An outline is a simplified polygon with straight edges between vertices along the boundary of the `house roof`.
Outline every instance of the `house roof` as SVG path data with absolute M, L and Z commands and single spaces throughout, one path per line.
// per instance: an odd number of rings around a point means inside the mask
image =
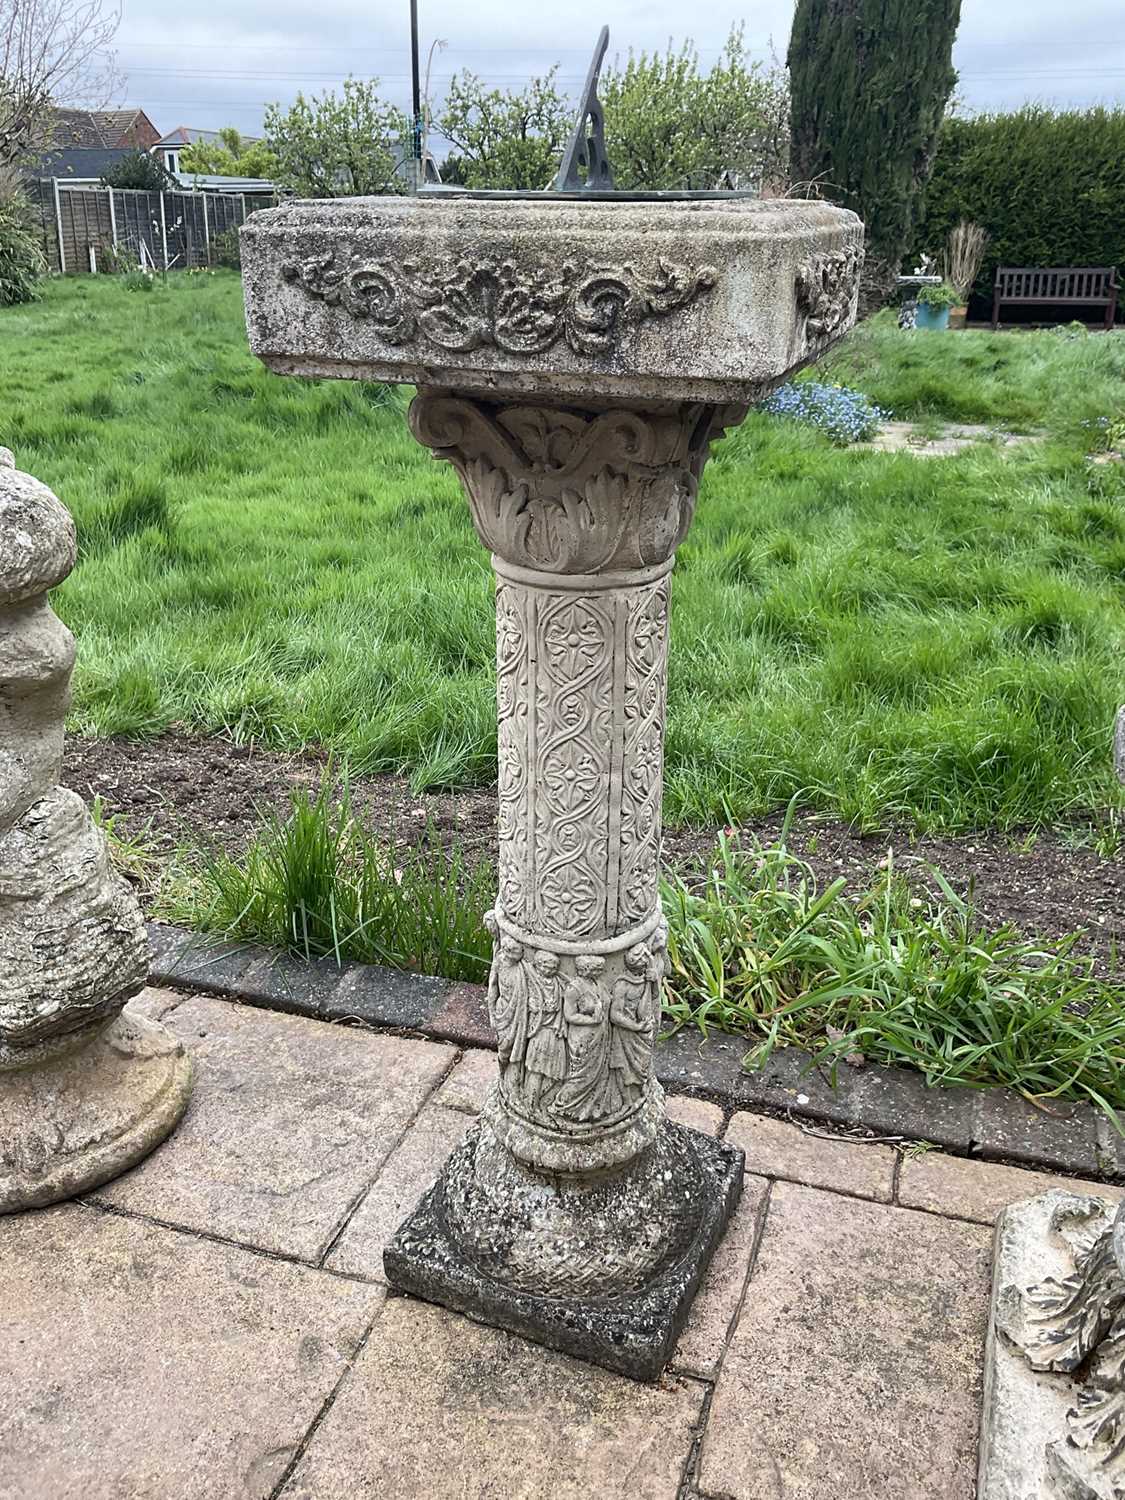
M 57 149 L 71 149 L 118 148 L 128 134 L 138 128 L 156 133 L 144 110 L 135 107 L 119 110 L 95 111 L 57 107 L 54 114 L 52 145 Z
M 88 148 L 77 147 L 49 152 L 27 171 L 32 178 L 71 178 L 80 180 L 99 179 L 124 158 L 135 154 L 136 148 L 114 148 L 94 147 Z
M 157 142 L 157 147 L 170 147 L 199 143 L 211 145 L 224 143 L 220 131 L 183 126 L 176 127 Z M 240 134 L 240 140 L 245 145 L 256 144 L 261 138 Z

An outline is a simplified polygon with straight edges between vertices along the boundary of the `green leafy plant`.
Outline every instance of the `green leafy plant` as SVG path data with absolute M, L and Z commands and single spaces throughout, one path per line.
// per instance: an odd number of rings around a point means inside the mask
M 125 156 L 102 176 L 102 184 L 115 189 L 160 192 L 177 188 L 178 184 L 155 156 L 138 149 Z
M 241 257 L 239 231 L 237 227 L 232 227 L 215 235 L 211 241 L 211 258 L 218 266 L 234 270 L 241 270 Z
M 787 822 L 774 847 L 722 838 L 709 872 L 697 881 L 669 878 L 662 892 L 670 929 L 667 1009 L 673 1021 L 745 1035 L 750 1043 L 745 1066 L 758 1067 L 778 1048 L 796 1045 L 830 1073 L 848 1055 L 919 1070 L 931 1084 L 975 1087 L 1008 1086 L 1037 1102 L 1060 1098 L 1089 1100 L 1113 1119 L 1125 1105 L 1125 1017 L 1118 985 L 1098 977 L 1092 960 L 1075 954 L 1076 936 L 1044 947 L 1003 926 L 990 931 L 935 870 L 940 899 L 918 895 L 891 868 L 871 889 L 845 900 L 842 876 L 821 890 L 810 866 L 786 849 Z
M 30 204 L 20 189 L 14 174 L 0 173 L 0 306 L 10 306 L 35 300 L 39 296 L 40 281 L 47 270 L 40 231 L 35 222 Z
M 408 127 L 403 113 L 380 98 L 378 78 L 362 80 L 349 77 L 343 82 L 341 94 L 331 90 L 308 101 L 301 92 L 288 110 L 276 103 L 267 106 L 264 119 L 266 146 L 277 164 L 272 175 L 277 184 L 303 197 L 332 197 L 395 192 L 402 188 L 395 171 L 396 156 Z
M 961 298 L 957 288 L 948 281 L 944 280 L 936 285 L 924 285 L 918 288 L 917 295 L 917 302 L 938 309 L 953 307 L 959 304 Z

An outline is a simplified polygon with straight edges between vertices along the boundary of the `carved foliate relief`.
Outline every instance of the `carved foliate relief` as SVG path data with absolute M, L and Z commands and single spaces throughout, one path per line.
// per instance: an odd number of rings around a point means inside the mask
M 637 942 L 622 953 L 563 956 L 504 934 L 498 936 L 489 985 L 489 1014 L 497 1035 L 502 1094 L 507 1104 L 526 1119 L 549 1129 L 581 1134 L 594 1133 L 628 1116 L 640 1106 L 650 1086 L 654 1038 L 660 1014 L 666 928 L 660 923 L 647 941 Z M 495 917 L 489 923 L 499 935 Z
M 1075 1406 L 1067 1412 L 1067 1434 L 1047 1446 L 1048 1486 L 1060 1500 L 1125 1500 L 1125 1203 L 1110 1222 L 1103 1201 L 1067 1195 L 1052 1212 L 1049 1226 L 1070 1248 L 1074 1272 L 1065 1278 L 1050 1278 L 1030 1288 L 1002 1287 L 998 1297 L 997 1328 L 1036 1371 L 1079 1372 Z
M 657 902 L 669 580 L 666 576 L 638 586 L 587 592 L 535 587 L 500 578 L 497 591 L 498 755 L 501 909 L 525 930 L 570 937 L 612 935 L 643 922 Z
M 421 392 L 412 405 L 409 419 L 416 438 L 457 469 L 467 495 L 478 536 L 489 549 L 514 564 L 549 572 L 584 573 L 651 566 L 670 557 L 689 528 L 708 447 L 730 415 L 705 406 L 684 406 L 669 415 L 613 410 L 592 414 L 540 406 L 502 405 Z
M 835 252 L 814 255 L 800 265 L 796 277 L 796 296 L 798 311 L 804 316 L 806 337 L 810 343 L 827 340 L 843 330 L 854 317 L 858 303 L 860 270 L 863 255 L 856 247 Z
M 563 340 L 578 355 L 596 356 L 614 352 L 625 329 L 672 314 L 715 286 L 717 274 L 709 265 L 693 269 L 658 259 L 653 266 L 582 267 L 576 263 L 524 265 L 508 258 L 433 262 L 354 258 L 342 265 L 333 251 L 282 265 L 282 276 L 310 295 L 368 322 L 387 343 L 398 345 L 419 339 L 456 354 L 491 345 L 513 356 L 544 352 Z

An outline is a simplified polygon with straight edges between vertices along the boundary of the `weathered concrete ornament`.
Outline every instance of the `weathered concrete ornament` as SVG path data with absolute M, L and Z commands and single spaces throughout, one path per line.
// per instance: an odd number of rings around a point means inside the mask
M 986 1383 L 980 1461 L 979 1500 L 1125 1500 L 1125 1204 L 1115 1209 L 1103 1199 L 1055 1191 L 1008 1207 L 999 1217 L 996 1230 L 992 1310 L 986 1350 Z
M 139 909 L 127 885 L 112 871 L 104 839 L 78 795 L 57 785 L 74 652 L 73 638 L 49 607 L 45 593 L 69 574 L 76 559 L 75 529 L 68 513 L 46 486 L 16 470 L 9 450 L 0 448 L 0 1213 L 45 1205 L 100 1184 L 136 1163 L 168 1134 L 184 1111 L 190 1090 L 190 1065 L 181 1046 L 164 1028 L 142 1018 L 120 1015 L 127 1000 L 144 986 L 148 965 L 147 941 Z
M 489 1005 L 499 1040 L 499 1075 L 483 1116 L 385 1253 L 391 1284 L 637 1377 L 656 1378 L 670 1353 L 704 1269 L 742 1189 L 743 1153 L 667 1122 L 652 1068 L 667 937 L 658 897 L 669 587 L 676 549 L 689 528 L 711 443 L 792 371 L 822 354 L 854 321 L 863 230 L 855 215 L 820 202 L 758 201 L 734 194 L 619 195 L 579 191 L 522 195 L 444 192 L 416 197 L 296 203 L 252 216 L 241 239 L 251 349 L 276 372 L 406 382 L 419 387 L 409 415 L 414 436 L 457 471 L 496 575 L 500 867 Z

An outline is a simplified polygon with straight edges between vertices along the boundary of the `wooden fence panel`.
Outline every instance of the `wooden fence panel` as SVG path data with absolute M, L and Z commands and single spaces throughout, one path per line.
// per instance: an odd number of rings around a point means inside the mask
M 259 196 L 248 203 L 243 195 L 172 191 L 165 194 L 97 187 L 80 187 L 47 178 L 28 183 L 28 195 L 36 211 L 50 270 L 67 274 L 89 273 L 91 248 L 98 272 L 111 269 L 110 249 L 114 246 L 132 253 L 138 262 L 162 270 L 185 270 L 215 264 L 214 242 L 217 236 L 239 227 L 252 209 L 277 201 Z

